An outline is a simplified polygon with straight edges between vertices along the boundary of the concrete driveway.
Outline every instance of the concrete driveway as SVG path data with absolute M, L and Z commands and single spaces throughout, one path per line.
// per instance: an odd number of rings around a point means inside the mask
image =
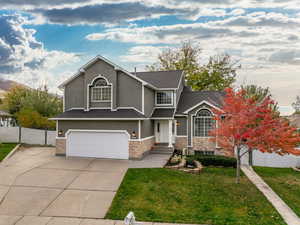
M 103 218 L 107 212 L 117 190 L 128 168 L 162 167 L 168 158 L 166 155 L 150 155 L 143 160 L 139 161 L 83 158 L 72 158 L 58 157 L 54 156 L 55 148 L 50 148 L 33 147 L 19 151 L 12 157 L 4 162 L 0 163 L 0 225 L 8 225 L 13 224 L 20 225 L 49 224 L 77 224 L 77 221 L 86 221 L 95 224 L 111 224 L 111 221 L 106 220 L 105 223 L 101 220 L 96 223 L 93 219 Z
M 5 162 L 0 164 L 0 215 L 9 216 L 34 216 L 57 217 L 92 218 L 103 218 L 107 211 L 120 184 L 128 168 L 129 160 L 90 159 L 55 157 L 53 148 L 31 148 L 16 153 L 12 158 Z

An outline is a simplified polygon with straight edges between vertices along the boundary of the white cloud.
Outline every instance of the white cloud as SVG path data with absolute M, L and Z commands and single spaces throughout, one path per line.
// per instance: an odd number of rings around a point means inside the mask
M 0 76 L 3 77 L 25 83 L 30 86 L 36 86 L 46 82 L 53 87 L 51 82 L 55 82 L 59 77 L 51 74 L 51 70 L 59 67 L 60 66 L 64 66 L 77 61 L 78 57 L 74 54 L 60 51 L 48 51 L 44 48 L 42 43 L 37 41 L 34 36 L 35 30 L 26 28 L 23 28 L 27 21 L 23 16 L 16 14 L 14 15 L 6 15 L 0 16 L 0 25 L 3 29 L 0 30 Z
M 145 63 L 150 63 L 154 62 L 157 58 L 157 57 L 162 51 L 165 47 L 161 47 L 149 46 L 142 45 L 144 46 L 137 46 L 130 48 L 127 55 L 124 55 L 120 56 L 120 60 L 124 62 Z
M 235 16 L 245 14 L 245 10 L 240 8 L 236 8 L 238 9 L 235 9 L 231 11 L 230 10 L 230 14 L 229 12 L 228 15 L 232 15 Z

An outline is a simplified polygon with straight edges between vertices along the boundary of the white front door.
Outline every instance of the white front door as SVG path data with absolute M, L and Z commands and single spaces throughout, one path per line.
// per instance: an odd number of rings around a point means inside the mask
M 168 120 L 158 120 L 160 121 L 155 121 L 155 131 L 156 143 L 168 143 L 169 141 L 169 127 Z

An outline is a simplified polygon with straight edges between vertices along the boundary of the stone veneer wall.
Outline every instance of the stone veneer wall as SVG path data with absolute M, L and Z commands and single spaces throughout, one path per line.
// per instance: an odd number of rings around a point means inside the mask
M 216 148 L 216 143 L 212 141 L 211 142 L 212 138 L 208 137 L 195 137 L 194 135 L 193 140 L 193 146 L 192 150 L 205 150 L 203 151 L 215 150 Z
M 129 158 L 137 159 L 141 159 L 146 153 L 146 152 L 150 151 L 153 145 L 155 140 L 154 137 L 141 141 L 129 141 Z M 65 155 L 66 153 L 66 139 L 56 139 L 56 155 Z
M 215 151 L 215 154 L 218 155 L 223 155 L 231 157 L 235 156 L 233 154 L 227 151 L 222 150 L 224 149 L 218 148 L 217 149 L 216 144 L 213 140 L 212 142 L 212 138 L 200 137 L 195 137 L 194 135 L 193 140 L 193 145 L 192 150 L 197 150 L 202 151 L 200 150 L 207 151 Z
M 183 148 L 187 148 L 188 144 L 188 140 L 187 137 L 176 137 L 175 142 L 175 149 L 182 150 Z
M 62 138 L 56 138 L 56 155 L 65 155 L 66 153 L 66 139 Z
M 154 137 L 141 141 L 134 141 L 130 140 L 129 143 L 129 158 L 132 159 L 141 159 L 147 152 L 151 150 L 152 146 L 154 145 L 155 139 Z

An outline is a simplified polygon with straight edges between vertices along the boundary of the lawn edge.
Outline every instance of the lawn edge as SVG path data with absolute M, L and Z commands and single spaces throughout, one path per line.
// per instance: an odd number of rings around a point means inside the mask
M 5 162 L 6 161 L 10 158 L 18 151 L 20 146 L 21 146 L 21 144 L 17 144 L 12 151 L 9 151 L 11 152 L 7 155 L 6 156 L 1 162 Z
M 252 167 L 246 166 L 242 166 L 242 168 L 241 168 L 243 172 L 247 177 L 256 187 L 266 198 L 273 206 L 278 212 L 286 223 L 289 225 L 300 225 L 300 221 L 298 216 L 297 215 L 281 198 L 264 180 L 261 176 L 258 175 Z

